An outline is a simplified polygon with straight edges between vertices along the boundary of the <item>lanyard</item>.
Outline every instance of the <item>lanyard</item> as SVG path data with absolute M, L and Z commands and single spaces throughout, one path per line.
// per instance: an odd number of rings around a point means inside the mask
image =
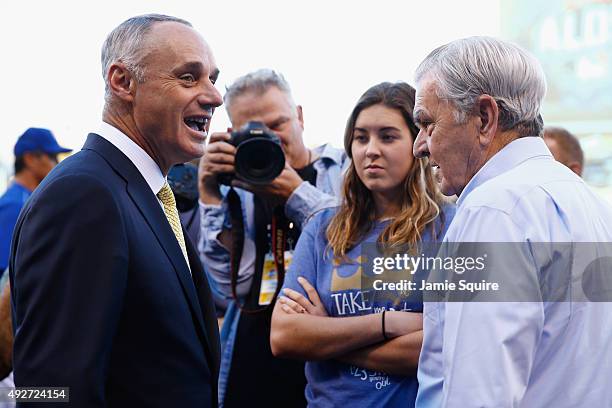
M 241 311 L 252 314 L 262 312 L 267 310 L 274 306 L 277 297 L 281 289 L 285 274 L 284 261 L 284 255 L 287 239 L 287 220 L 284 215 L 282 206 L 276 207 L 273 212 L 271 229 L 272 239 L 272 251 L 276 268 L 277 276 L 277 286 L 273 297 L 273 301 L 269 304 L 263 307 L 252 309 L 248 309 L 244 307 L 237 294 L 237 283 L 242 253 L 244 245 L 244 223 L 241 205 L 240 198 L 232 187 L 228 193 L 228 207 L 230 214 L 232 225 L 231 233 L 232 239 L 232 244 L 230 252 L 231 285 L 232 295 Z

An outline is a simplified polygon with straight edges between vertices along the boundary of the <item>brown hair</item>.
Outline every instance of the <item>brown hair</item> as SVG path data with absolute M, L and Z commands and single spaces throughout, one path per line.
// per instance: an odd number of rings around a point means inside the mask
M 566 162 L 577 161 L 582 167 L 584 164 L 584 153 L 577 137 L 564 128 L 558 127 L 546 127 L 544 130 L 544 139 L 548 138 L 557 142 L 558 146 L 562 149 L 565 161 Z
M 392 246 L 405 244 L 412 245 L 420 241 L 422 232 L 430 225 L 433 236 L 442 231 L 442 227 L 436 232 L 434 221 L 440 214 L 444 222 L 440 209 L 443 199 L 434 180 L 427 158 L 415 159 L 403 184 L 403 190 L 400 214 L 387 226 L 378 238 L 378 242 Z M 330 223 L 326 232 L 329 246 L 335 257 L 343 259 L 349 250 L 357 244 L 373 226 L 377 218 L 372 194 L 359 178 L 352 160 L 344 178 L 342 203 Z M 413 143 L 419 131 L 413 120 L 413 112 L 415 101 L 415 89 L 404 82 L 393 83 L 385 82 L 369 88 L 361 97 L 351 113 L 347 122 L 344 138 L 344 145 L 347 155 L 352 159 L 352 146 L 355 123 L 362 110 L 371 106 L 380 104 L 399 111 L 403 117 L 413 137 Z

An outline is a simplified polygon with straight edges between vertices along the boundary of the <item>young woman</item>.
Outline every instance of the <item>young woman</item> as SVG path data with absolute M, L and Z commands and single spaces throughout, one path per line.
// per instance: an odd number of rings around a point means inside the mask
M 273 353 L 279 356 L 308 360 L 306 397 L 310 407 L 373 406 L 413 406 L 417 392 L 416 368 L 422 341 L 422 302 L 413 298 L 385 297 L 364 283 L 364 256 L 377 243 L 389 248 L 407 244 L 413 247 L 440 240 L 454 213 L 454 207 L 443 203 L 426 159 L 414 159 L 411 148 L 418 132 L 412 117 L 416 91 L 406 83 L 381 83 L 365 92 L 350 115 L 346 128 L 344 141 L 346 152 L 353 160 L 345 176 L 341 207 L 320 212 L 304 229 L 297 245 L 292 263 L 284 284 L 284 297 L 279 298 L 272 317 L 271 345 Z

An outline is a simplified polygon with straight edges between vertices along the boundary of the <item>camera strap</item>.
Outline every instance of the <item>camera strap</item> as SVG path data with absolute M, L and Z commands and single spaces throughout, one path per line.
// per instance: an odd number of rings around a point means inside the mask
M 274 259 L 276 264 L 277 270 L 284 269 L 284 255 L 286 239 L 285 238 L 285 232 L 283 228 L 278 227 L 279 221 L 275 210 L 272 220 L 272 229 L 273 233 L 272 240 L 272 250 L 274 255 Z
M 227 194 L 229 212 L 232 226 L 231 229 L 232 244 L 230 250 L 231 288 L 233 297 L 237 302 L 237 304 L 241 307 L 237 294 L 236 288 L 241 257 L 244 244 L 244 223 L 241 206 L 240 198 L 232 186 Z
M 240 197 L 232 186 L 227 195 L 228 205 L 232 226 L 231 230 L 232 244 L 230 251 L 230 261 L 231 275 L 230 275 L 232 295 L 241 311 L 248 313 L 256 313 L 265 311 L 273 307 L 276 299 L 281 289 L 285 274 L 285 251 L 287 239 L 287 234 L 288 222 L 283 211 L 283 206 L 279 206 L 274 209 L 272 216 L 271 230 L 272 252 L 277 273 L 277 283 L 272 302 L 260 308 L 246 308 L 240 300 L 237 294 L 237 284 L 239 275 L 240 263 L 244 246 L 244 220 L 241 206 Z
M 280 291 L 284 281 L 285 271 L 285 252 L 287 240 L 287 220 L 283 212 L 283 206 L 277 206 L 273 214 L 272 221 L 272 250 L 276 267 L 277 275 L 277 286 L 273 296 L 273 300 L 268 306 L 273 305 Z

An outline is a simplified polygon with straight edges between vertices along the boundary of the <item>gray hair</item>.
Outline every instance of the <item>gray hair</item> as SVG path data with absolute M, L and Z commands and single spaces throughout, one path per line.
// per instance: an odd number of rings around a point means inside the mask
M 145 79 L 145 67 L 141 64 L 147 50 L 144 46 L 147 35 L 154 24 L 160 22 L 176 22 L 187 26 L 192 27 L 191 23 L 182 19 L 170 16 L 158 14 L 147 14 L 130 18 L 119 25 L 108 35 L 102 47 L 101 57 L 102 73 L 105 83 L 105 99 L 107 103 L 111 95 L 110 87 L 107 76 L 110 66 L 114 63 L 119 61 L 125 64 L 127 68 L 131 71 L 137 81 L 141 84 Z
M 223 98 L 226 109 L 229 115 L 230 106 L 235 98 L 248 93 L 252 93 L 263 94 L 272 87 L 276 87 L 281 91 L 286 94 L 291 105 L 295 105 L 292 96 L 289 84 L 281 74 L 271 69 L 261 69 L 249 73 L 237 79 L 228 87 L 226 87 L 226 92 Z
M 497 103 L 499 111 L 498 123 L 501 130 L 517 129 L 520 136 L 541 136 L 543 123 L 540 113 L 540 107 L 546 91 L 546 80 L 541 66 L 535 58 L 517 45 L 489 37 L 470 37 L 451 42 L 432 51 L 418 67 L 415 76 L 416 82 L 431 74 L 438 85 L 436 91 L 439 98 L 448 100 L 456 107 L 455 118 L 457 122 L 464 123 L 474 107 L 478 97 L 484 94 L 490 95 Z

